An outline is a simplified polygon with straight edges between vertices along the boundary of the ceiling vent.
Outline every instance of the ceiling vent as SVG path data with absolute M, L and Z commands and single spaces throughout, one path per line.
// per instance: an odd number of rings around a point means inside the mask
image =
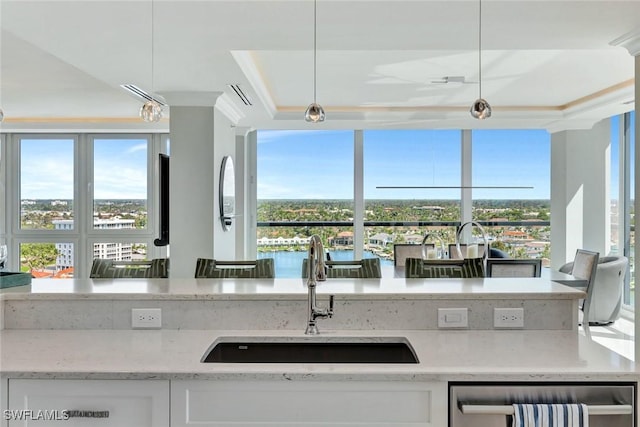
M 228 84 L 228 87 L 232 89 L 244 104 L 245 105 L 249 106 L 253 105 L 251 99 L 246 95 L 242 89 L 239 84 Z
M 121 87 L 135 97 L 139 99 L 143 100 L 143 102 L 150 101 L 154 101 L 164 107 L 168 105 L 164 99 L 164 98 L 158 95 L 152 95 L 140 88 L 135 85 L 131 84 L 122 84 Z

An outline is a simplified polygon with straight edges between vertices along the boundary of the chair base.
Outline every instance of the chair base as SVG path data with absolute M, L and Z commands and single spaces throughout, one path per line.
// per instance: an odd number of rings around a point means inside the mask
M 589 322 L 589 326 L 606 326 L 610 325 L 614 323 L 614 321 L 608 321 L 604 322 L 592 321 L 594 322 Z

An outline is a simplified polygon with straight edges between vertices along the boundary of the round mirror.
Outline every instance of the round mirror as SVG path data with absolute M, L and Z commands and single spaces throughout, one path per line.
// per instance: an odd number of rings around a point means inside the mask
M 219 197 L 220 215 L 222 227 L 225 231 L 229 230 L 232 224 L 232 220 L 234 216 L 235 208 L 235 180 L 233 160 L 232 160 L 231 156 L 225 156 L 222 161 L 219 186 Z

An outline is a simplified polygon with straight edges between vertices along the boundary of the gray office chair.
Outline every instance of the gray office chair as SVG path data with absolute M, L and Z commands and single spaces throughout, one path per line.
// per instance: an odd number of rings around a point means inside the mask
M 242 261 L 223 261 L 212 259 L 208 259 L 198 258 L 196 264 L 195 278 L 275 278 L 274 258 L 265 258 L 256 260 Z
M 609 325 L 619 319 L 623 299 L 624 281 L 626 274 L 628 263 L 628 258 L 621 256 L 606 256 L 599 259 L 597 265 L 595 279 L 592 285 L 588 321 L 591 326 Z
M 597 273 L 597 267 L 599 259 L 599 253 L 582 249 L 578 249 L 573 261 L 562 266 L 559 271 L 571 274 L 577 278 L 582 279 L 587 281 L 587 285 L 584 289 L 587 295 L 582 303 L 581 310 L 581 316 L 580 323 L 583 324 L 586 318 L 589 325 L 592 324 L 590 312 L 594 294 L 593 289 Z M 593 322 L 594 326 L 597 323 Z

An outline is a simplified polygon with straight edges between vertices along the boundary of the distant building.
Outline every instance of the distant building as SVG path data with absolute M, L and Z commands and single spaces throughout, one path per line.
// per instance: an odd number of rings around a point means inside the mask
M 53 206 L 67 206 L 68 204 L 68 202 L 66 201 L 58 200 L 54 200 L 49 203 Z
M 310 239 L 306 238 L 303 238 L 296 236 L 292 238 L 287 238 L 281 237 L 273 238 L 263 237 L 257 240 L 257 246 L 297 246 L 306 245 Z
M 393 236 L 389 234 L 385 233 L 378 233 L 374 235 L 369 237 L 369 243 L 370 245 L 374 245 L 382 247 L 386 246 L 389 244 L 393 243 Z
M 525 244 L 525 250 L 528 257 L 533 258 L 539 258 L 547 247 L 550 246 L 550 242 L 538 241 L 533 241 Z
M 348 231 L 344 231 L 339 233 L 334 237 L 329 238 L 329 244 L 332 246 L 349 246 L 353 245 L 353 232 Z
M 503 233 L 503 240 L 511 242 L 522 241 L 532 240 L 531 238 L 526 232 L 517 230 L 508 230 Z
M 133 245 L 129 243 L 94 243 L 93 258 L 110 259 L 116 261 L 128 261 L 132 260 L 133 250 Z M 56 271 L 72 268 L 74 257 L 74 245 L 71 243 L 56 243 L 56 249 L 58 252 L 58 256 L 56 260 Z M 131 229 L 135 228 L 135 221 L 127 219 L 118 219 L 106 220 L 94 219 L 94 227 L 97 229 Z M 73 229 L 73 220 L 53 220 L 54 230 L 68 230 Z
M 408 244 L 421 244 L 424 237 L 423 235 L 419 234 L 406 234 L 404 237 L 404 242 Z
M 413 209 L 418 210 L 427 210 L 436 212 L 445 210 L 445 208 L 440 206 L 413 206 Z

